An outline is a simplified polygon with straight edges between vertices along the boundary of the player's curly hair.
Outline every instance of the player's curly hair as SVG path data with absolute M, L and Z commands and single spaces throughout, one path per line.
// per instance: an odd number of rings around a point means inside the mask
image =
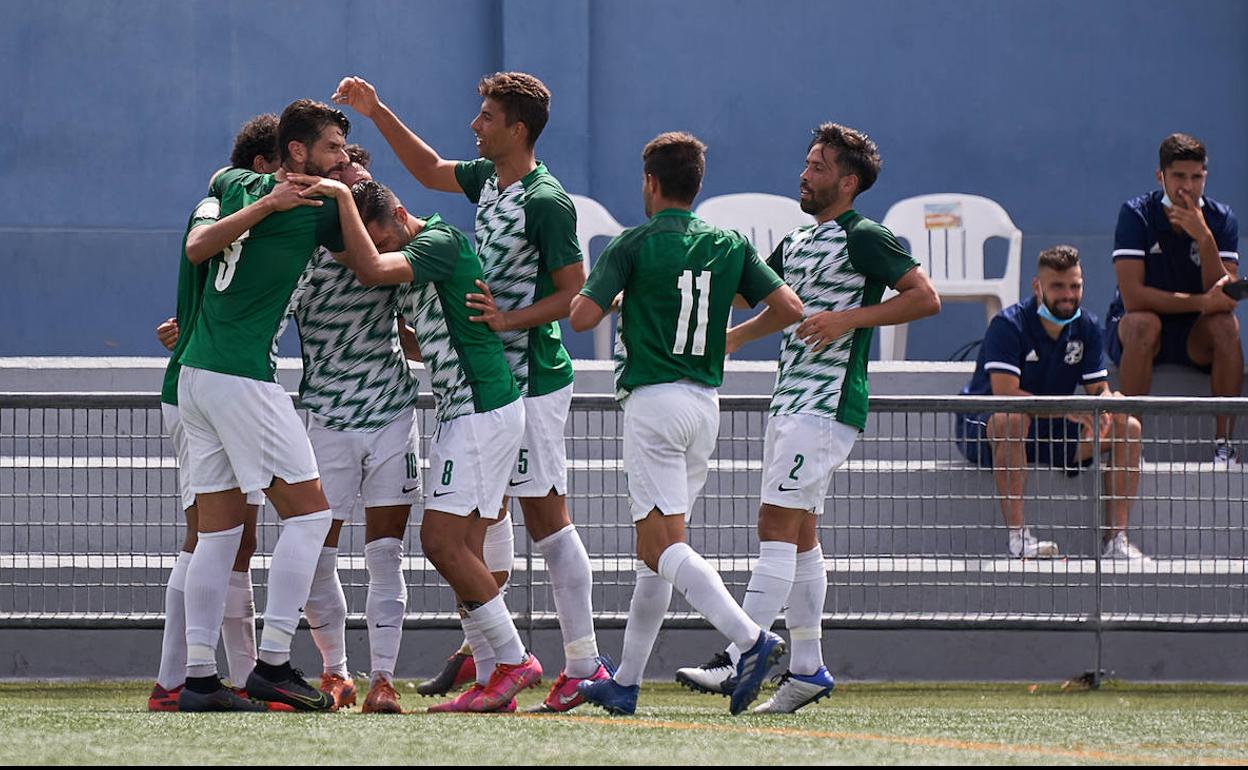
M 658 178 L 662 195 L 667 198 L 685 203 L 692 203 L 700 189 L 705 170 L 705 154 L 707 146 L 693 135 L 685 132 L 665 132 L 652 139 L 643 149 L 642 156 L 645 174 Z
M 1063 272 L 1079 265 L 1079 252 L 1074 246 L 1062 244 L 1051 247 L 1040 252 L 1038 259 L 1038 268 L 1047 268 L 1057 272 Z
M 548 121 L 550 112 L 551 92 L 536 76 L 521 72 L 498 72 L 483 77 L 478 85 L 479 96 L 492 99 L 502 106 L 506 126 L 510 126 L 518 121 L 524 124 L 528 131 L 528 146 L 533 147 Z
M 281 161 L 285 163 L 290 160 L 289 149 L 290 142 L 297 141 L 310 148 L 327 125 L 336 125 L 341 129 L 344 137 L 350 133 L 350 121 L 343 112 L 323 103 L 304 98 L 296 100 L 285 108 L 279 120 L 278 133 L 278 145 Z
M 259 114 L 248 120 L 239 131 L 235 138 L 230 160 L 232 167 L 236 168 L 252 170 L 254 160 L 257 155 L 262 156 L 266 162 L 272 163 L 278 156 L 277 139 L 279 118 L 273 113 Z
M 826 149 L 833 149 L 836 153 L 836 165 L 841 174 L 856 176 L 859 184 L 854 196 L 870 189 L 878 178 L 882 165 L 877 145 L 863 132 L 831 122 L 826 122 L 812 130 L 812 138 L 808 146 L 808 151 L 821 144 Z
M 349 144 L 344 148 L 351 162 L 357 163 L 365 169 L 369 169 L 371 162 L 371 154 L 359 144 Z
M 1175 161 L 1196 161 L 1207 167 L 1207 158 L 1206 147 L 1201 141 L 1190 135 L 1182 133 L 1173 133 L 1165 138 L 1159 148 L 1159 167 L 1163 170 L 1168 169 Z

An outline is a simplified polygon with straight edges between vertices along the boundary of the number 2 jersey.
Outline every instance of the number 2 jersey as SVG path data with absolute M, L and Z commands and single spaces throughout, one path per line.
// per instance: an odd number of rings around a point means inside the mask
M 752 307 L 782 285 L 781 279 L 758 256 L 752 245 L 739 233 L 715 228 L 684 209 L 666 209 L 655 214 L 647 223 L 624 231 L 609 244 L 597 261 L 581 293 L 607 311 L 618 293 L 624 290 L 617 354 L 617 396 L 622 398 L 639 386 L 686 380 L 714 388 L 722 384 L 727 324 L 735 295 L 741 294 Z
M 334 199 L 324 199 L 320 207 L 300 206 L 287 211 L 272 213 L 210 261 L 201 307 L 190 342 L 180 358 L 182 365 L 269 382 L 275 381 L 277 344 L 291 306 L 291 300 L 316 249 L 321 246 L 336 252 L 343 250 L 337 207 Z M 274 176 L 234 168 L 216 176 L 209 192 L 221 201 L 220 217 L 225 218 L 272 191 L 276 184 Z

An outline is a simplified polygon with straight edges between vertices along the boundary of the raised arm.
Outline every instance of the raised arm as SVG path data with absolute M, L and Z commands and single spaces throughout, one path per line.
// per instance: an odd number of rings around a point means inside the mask
M 407 170 L 425 187 L 446 192 L 461 192 L 461 187 L 455 176 L 456 161 L 443 159 L 437 152 L 407 127 L 385 104 L 380 101 L 374 86 L 359 77 L 347 77 L 340 82 L 332 98 L 335 103 L 348 105 L 357 112 L 373 121 L 379 131 Z
M 228 216 L 213 223 L 193 228 L 187 237 L 186 246 L 187 259 L 194 264 L 202 263 L 225 249 L 271 213 L 288 210 L 297 206 L 321 207 L 322 201 L 300 196 L 302 186 L 286 181 L 277 185 L 270 193 Z

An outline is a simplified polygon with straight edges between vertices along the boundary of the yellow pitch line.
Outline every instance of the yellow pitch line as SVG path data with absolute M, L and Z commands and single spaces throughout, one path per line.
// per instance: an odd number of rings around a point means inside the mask
M 740 726 L 617 717 L 563 716 L 518 713 L 512 716 L 541 720 L 557 719 L 568 722 L 685 731 L 706 731 L 745 735 L 749 734 L 879 743 L 973 751 L 1038 754 L 1044 756 L 1097 760 L 1110 762 L 1172 764 L 1194 761 L 1205 764 L 1239 766 L 1248 764 L 1248 760 L 1218 758 L 1174 757 L 1126 754 L 1089 749 L 1064 749 L 1035 745 L 985 742 L 915 736 L 907 736 L 811 730 L 795 728 Z

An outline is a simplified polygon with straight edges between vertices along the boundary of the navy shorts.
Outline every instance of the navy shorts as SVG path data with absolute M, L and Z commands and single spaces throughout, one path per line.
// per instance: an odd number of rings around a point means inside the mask
M 1063 418 L 1033 417 L 1025 443 L 1026 458 L 1029 463 L 1045 465 L 1064 469 L 1071 475 L 1077 475 L 1080 468 L 1091 464 L 1092 457 L 1081 462 L 1077 459 L 1081 428 L 1080 424 Z M 991 442 L 987 435 L 988 414 L 961 413 L 954 415 L 956 443 L 962 454 L 972 463 L 985 468 L 992 468 L 992 453 Z
M 1162 325 L 1159 351 L 1154 359 L 1154 364 L 1176 364 L 1190 367 L 1207 372 L 1210 367 L 1198 365 L 1191 360 L 1187 351 L 1187 341 L 1193 327 L 1199 318 L 1199 314 L 1182 314 L 1180 315 L 1161 315 Z M 1121 319 L 1112 317 L 1107 320 L 1106 339 L 1107 352 L 1116 366 L 1120 365 L 1123 348 L 1118 333 L 1118 324 Z

